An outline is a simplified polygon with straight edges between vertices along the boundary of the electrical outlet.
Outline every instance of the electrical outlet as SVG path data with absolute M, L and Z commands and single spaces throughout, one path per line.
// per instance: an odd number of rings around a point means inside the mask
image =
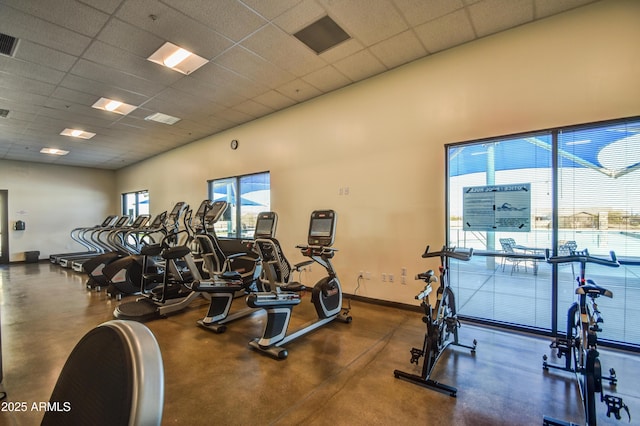
M 401 276 L 406 277 L 407 275 L 407 269 L 406 267 L 402 267 L 401 270 Z
M 389 275 L 388 273 L 389 282 L 392 283 L 394 282 L 394 275 L 390 273 Z
M 360 278 L 364 279 L 364 272 L 361 270 L 359 273 L 358 278 Z
M 370 271 L 366 271 L 365 274 L 365 280 L 371 280 L 371 273 Z
M 382 273 L 381 276 L 381 280 L 382 282 L 386 282 L 386 273 Z

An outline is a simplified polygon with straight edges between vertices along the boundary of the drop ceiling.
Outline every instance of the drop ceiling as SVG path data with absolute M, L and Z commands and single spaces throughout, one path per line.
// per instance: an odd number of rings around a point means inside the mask
M 0 32 L 19 39 L 12 56 L 0 55 L 0 109 L 9 113 L 0 116 L 0 159 L 48 163 L 115 170 L 172 149 L 360 81 L 415 60 L 508 29 L 594 2 L 591 0 L 89 0 L 0 0 Z M 293 35 L 326 15 L 332 18 L 351 38 L 318 54 Z M 187 76 L 146 59 L 167 41 L 204 57 L 209 62 Z M 137 107 L 126 116 L 91 107 L 101 98 L 114 99 Z M 176 124 L 170 125 L 144 120 L 155 112 L 181 118 Z M 88 141 L 59 134 L 67 127 L 97 134 Z M 45 147 L 69 151 L 65 157 L 39 153 Z

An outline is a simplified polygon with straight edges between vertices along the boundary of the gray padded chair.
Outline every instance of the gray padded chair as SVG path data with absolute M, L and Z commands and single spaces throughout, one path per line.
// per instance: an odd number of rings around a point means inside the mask
M 153 426 L 161 424 L 164 399 L 164 372 L 162 358 L 158 344 L 154 336 L 146 325 L 134 321 L 112 320 L 98 326 L 87 333 L 74 348 L 63 367 L 50 399 L 50 404 L 55 404 L 59 409 L 46 412 L 41 425 L 58 425 Z

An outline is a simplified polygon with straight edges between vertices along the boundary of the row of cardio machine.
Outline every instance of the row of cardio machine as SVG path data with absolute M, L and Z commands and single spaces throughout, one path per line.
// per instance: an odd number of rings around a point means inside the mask
M 114 316 L 119 319 L 146 321 L 171 315 L 186 308 L 197 298 L 203 297 L 210 302 L 205 317 L 198 322 L 199 326 L 217 333 L 224 332 L 230 322 L 249 316 L 260 310 L 266 311 L 262 335 L 249 343 L 252 348 L 278 359 L 285 359 L 289 355 L 284 345 L 334 320 L 350 323 L 349 310 L 342 307 L 342 289 L 331 260 L 337 251 L 332 245 L 334 241 L 337 215 L 333 210 L 315 211 L 311 214 L 307 245 L 296 246 L 309 260 L 292 266 L 287 260 L 275 235 L 277 216 L 274 212 L 259 213 L 256 224 L 254 240 L 246 242 L 247 252 L 225 254 L 215 233 L 214 225 L 225 212 L 228 204 L 224 201 L 211 202 L 204 200 L 194 217 L 199 226 L 185 228 L 194 230 L 178 245 L 175 237 L 168 233 L 161 243 L 145 245 L 137 256 L 130 257 L 128 261 L 140 266 L 138 297 L 132 301 L 125 301 L 115 308 Z M 293 307 L 301 303 L 301 292 L 307 290 L 306 286 L 293 280 L 293 273 L 314 262 L 322 266 L 328 274 L 311 288 L 311 301 L 315 308 L 317 319 L 292 332 L 288 331 Z M 232 302 L 239 298 L 246 298 L 246 307 L 231 312 Z M 161 265 L 150 268 L 148 264 Z

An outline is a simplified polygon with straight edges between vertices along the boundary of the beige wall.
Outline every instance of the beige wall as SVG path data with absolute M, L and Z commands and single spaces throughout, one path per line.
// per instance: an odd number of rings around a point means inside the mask
M 357 294 L 391 301 L 410 302 L 420 285 L 412 279 L 416 272 L 436 266 L 419 258 L 426 244 L 438 246 L 444 243 L 444 144 L 546 128 L 640 115 L 640 55 L 636 55 L 640 31 L 640 1 L 605 1 L 428 57 L 380 76 L 192 144 L 118 172 L 118 192 L 149 188 L 153 212 L 169 208 L 179 198 L 195 205 L 206 196 L 206 180 L 267 170 L 271 172 L 272 209 L 281 217 L 277 235 L 291 261 L 302 259 L 293 246 L 305 241 L 310 211 L 319 208 L 333 208 L 339 213 L 335 265 L 346 292 L 353 293 L 359 271 L 369 271 L 373 279 L 364 281 Z M 397 283 L 402 267 L 409 269 L 407 285 Z M 381 273 L 396 275 L 396 283 L 381 282 Z M 233 138 L 241 141 L 238 151 L 230 150 L 229 143 Z M 315 270 L 309 282 L 319 277 Z
M 117 193 L 149 188 L 152 213 L 167 209 L 178 199 L 197 205 L 206 195 L 206 180 L 267 170 L 271 172 L 272 209 L 280 214 L 278 237 L 291 261 L 302 260 L 294 246 L 305 241 L 310 211 L 319 208 L 333 208 L 339 213 L 335 265 L 346 292 L 353 293 L 359 271 L 370 271 L 372 279 L 364 282 L 357 294 L 391 301 L 410 302 L 420 285 L 411 278 L 415 273 L 436 266 L 419 258 L 426 244 L 438 246 L 444 242 L 445 183 L 444 144 L 545 128 L 640 115 L 640 57 L 637 53 L 637 43 L 640 38 L 640 2 L 607 0 L 434 55 L 358 84 L 205 139 L 117 172 Z M 402 267 L 409 269 L 407 285 L 381 283 L 381 273 L 393 273 L 398 279 Z M 238 151 L 230 150 L 229 143 L 233 138 L 241 141 Z M 319 278 L 315 269 L 308 281 Z
M 46 259 L 50 254 L 83 250 L 83 247 L 71 240 L 69 231 L 78 226 L 90 226 L 100 223 L 109 214 L 119 213 L 119 200 L 116 196 L 115 187 L 115 172 L 77 167 L 69 167 L 14 161 L 0 160 L 0 189 L 8 189 L 9 253 L 11 262 L 25 260 L 24 251 L 40 250 L 40 259 Z M 13 231 L 13 225 L 19 219 L 26 223 L 26 231 Z

